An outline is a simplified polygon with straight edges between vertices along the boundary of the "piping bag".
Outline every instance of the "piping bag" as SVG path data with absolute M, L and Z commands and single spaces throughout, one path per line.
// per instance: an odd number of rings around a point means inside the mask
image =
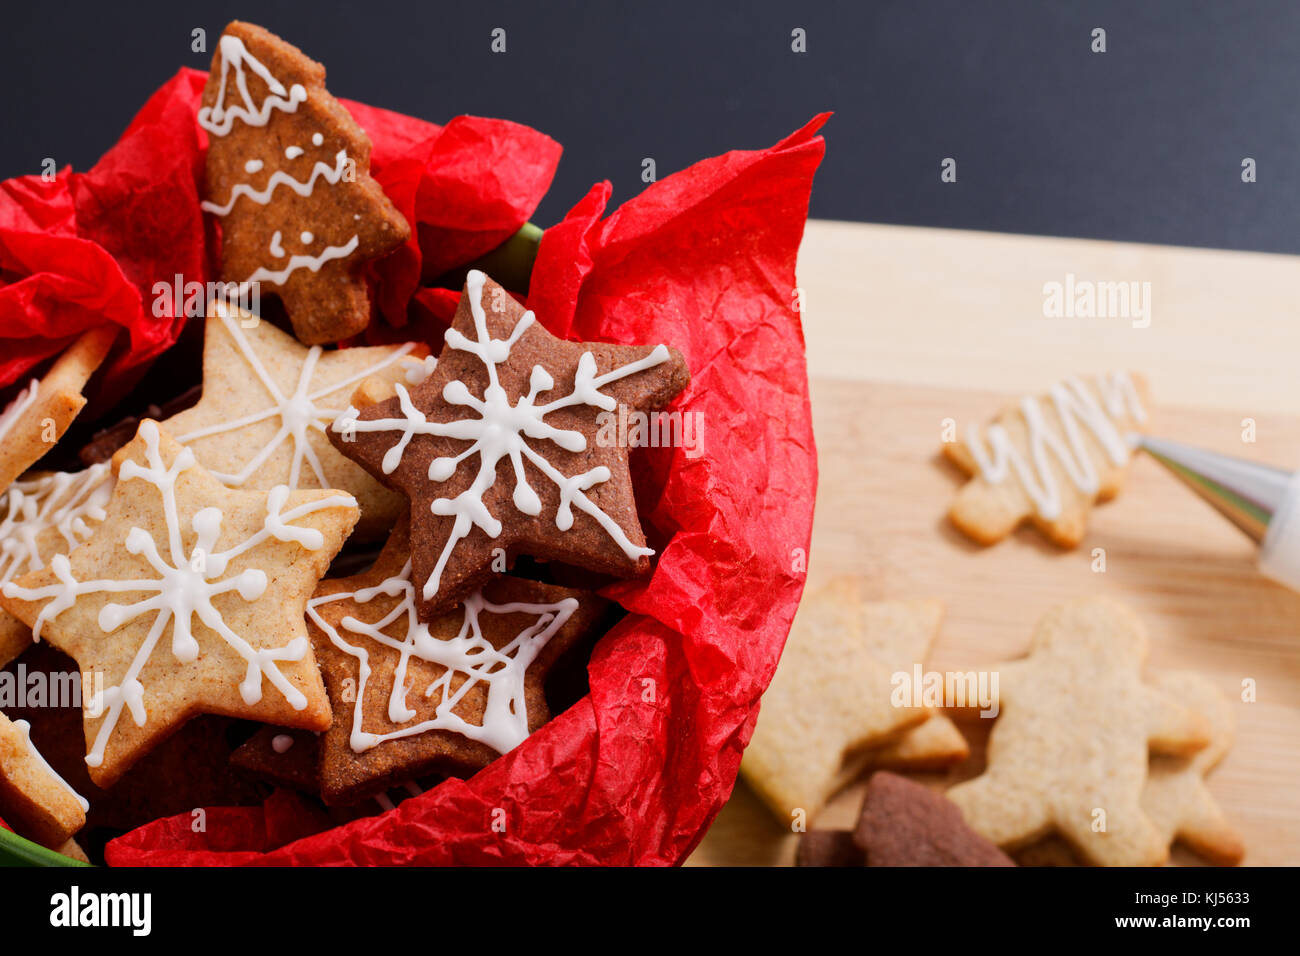
M 1257 543 L 1259 547 L 1259 569 L 1264 575 L 1296 591 L 1300 591 L 1300 474 L 1163 439 L 1137 435 L 1135 444 L 1154 458 Z

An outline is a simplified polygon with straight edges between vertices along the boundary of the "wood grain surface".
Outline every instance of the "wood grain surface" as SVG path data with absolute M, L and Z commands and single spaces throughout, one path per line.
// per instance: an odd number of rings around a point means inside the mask
M 800 259 L 815 429 L 821 470 L 809 582 L 844 574 L 860 575 L 868 598 L 938 597 L 948 612 L 927 667 L 942 671 L 986 667 L 1023 654 L 1036 619 L 1051 605 L 1079 595 L 1106 594 L 1130 604 L 1149 627 L 1152 669 L 1191 669 L 1206 675 L 1235 703 L 1237 743 L 1210 779 L 1210 788 L 1245 837 L 1248 864 L 1300 864 L 1300 596 L 1258 576 L 1253 545 L 1152 460 L 1136 457 L 1120 497 L 1093 510 L 1089 531 L 1080 548 L 1062 552 L 1028 527 L 991 549 L 971 544 L 948 524 L 944 513 L 963 477 L 940 457 L 942 420 L 985 423 L 1008 399 L 1043 390 L 1062 376 L 1122 368 L 1143 372 L 1151 382 L 1151 429 L 1154 434 L 1285 467 L 1300 468 L 1300 307 L 1294 295 L 1300 260 L 1288 257 L 882 226 L 811 222 Z M 794 838 L 742 783 L 689 862 L 694 865 L 785 865 L 793 861 Z M 1043 286 L 1069 273 L 1082 280 L 1151 282 L 1151 322 L 1140 329 L 1127 317 L 1068 319 L 1043 316 Z M 818 819 L 821 825 L 850 825 L 860 798 L 860 785 L 841 794 Z M 923 777 L 936 787 L 977 770 L 986 726 L 964 725 L 977 756 L 952 774 Z M 1239 702 L 1245 679 L 1256 682 L 1256 702 Z M 1105 550 L 1105 572 L 1092 569 L 1097 548 Z

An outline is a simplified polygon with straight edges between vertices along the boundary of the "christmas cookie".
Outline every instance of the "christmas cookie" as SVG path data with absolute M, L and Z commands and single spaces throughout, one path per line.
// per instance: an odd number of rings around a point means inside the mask
M 1027 397 L 1005 410 L 983 433 L 972 425 L 957 442 L 944 445 L 944 454 L 972 478 L 959 491 L 948 513 L 955 526 L 980 544 L 993 544 L 1007 536 L 1021 523 L 1030 521 L 1061 547 L 1075 547 L 1083 538 L 1088 513 L 1095 502 L 1109 500 L 1118 492 L 1132 451 L 1127 437 L 1146 423 L 1145 384 L 1140 377 L 1118 372 L 1100 376 L 1090 384 L 1074 377 L 1054 386 L 1044 398 Z
M 85 332 L 56 358 L 46 373 L 24 385 L 0 414 L 0 490 L 4 489 L 48 452 L 63 435 L 86 403 L 82 391 L 86 383 L 108 354 L 118 331 L 117 326 L 106 326 Z
M 217 216 L 222 230 L 222 278 L 228 282 L 254 283 L 282 299 L 298 338 L 308 344 L 335 342 L 360 332 L 369 323 L 370 303 L 362 266 L 405 243 L 411 229 L 369 173 L 371 143 L 345 108 L 325 90 L 325 68 L 276 36 L 252 24 L 232 22 L 219 40 L 197 120 L 209 136 L 203 209 Z
M 874 774 L 868 782 L 858 823 L 853 834 L 855 842 L 864 853 L 869 866 L 1014 866 L 1013 861 L 986 839 L 966 825 L 958 808 L 943 796 L 919 784 L 892 773 L 882 771 Z
M 44 568 L 56 554 L 65 554 L 88 539 L 94 528 L 103 521 L 113 482 L 111 468 L 105 463 L 74 473 L 61 472 L 34 474 L 11 484 L 0 501 L 0 584 L 24 574 Z M 13 659 L 33 642 L 30 628 L 7 612 L 0 609 L 0 667 Z
M 73 790 L 49 765 L 31 742 L 29 725 L 25 720 L 11 721 L 0 713 L 0 815 L 23 835 L 47 847 L 59 849 L 84 825 L 88 802 Z
M 894 770 L 935 771 L 954 765 L 966 759 L 970 753 L 969 744 L 955 724 L 943 714 L 934 713 L 922 723 L 906 732 L 895 742 L 864 752 L 860 757 L 860 765 L 851 775 L 856 778 L 865 770 Z
M 500 575 L 455 608 L 422 623 L 416 612 L 416 588 L 411 576 L 407 529 L 402 523 L 372 569 L 350 578 L 324 581 L 306 607 L 312 638 L 334 710 L 334 724 L 320 737 L 320 790 L 326 803 L 349 804 L 398 784 L 431 773 L 468 775 L 519 744 L 549 718 L 544 689 L 545 674 L 560 655 L 594 625 L 606 603 L 589 593 Z
M 328 727 L 330 714 L 303 617 L 306 602 L 358 518 L 354 498 L 334 491 L 291 491 L 282 485 L 267 491 L 229 490 L 196 463 L 194 452 L 177 444 L 151 420 L 144 421 L 136 438 L 114 457 L 118 477 L 104 519 L 88 541 L 66 555 L 55 555 L 48 567 L 4 584 L 0 604 L 44 639 L 76 659 L 82 670 L 88 764 L 93 781 L 105 787 L 184 721 L 199 713 L 212 713 L 317 729 Z
M 1143 683 L 1139 675 L 1147 654 L 1147 639 L 1140 621 L 1125 608 L 1105 599 L 1083 599 L 1053 609 L 1038 623 L 1028 657 L 999 667 L 1000 713 L 990 735 L 986 770 L 981 776 L 952 788 L 947 794 L 973 828 L 1006 850 L 1032 843 L 1055 831 L 1091 862 L 1103 865 L 1157 865 L 1165 861 L 1170 843 L 1142 806 L 1150 753 L 1187 756 L 1208 744 L 1210 731 L 1205 719 L 1169 693 Z
M 263 726 L 230 755 L 230 764 L 248 778 L 313 795 L 320 794 L 319 763 L 320 746 L 318 734 L 310 731 L 270 726 Z
M 800 835 L 796 855 L 796 867 L 860 867 L 866 864 L 865 855 L 854 839 L 854 831 L 834 829 L 812 829 Z
M 1142 797 L 1142 807 L 1168 844 L 1180 841 L 1204 858 L 1217 865 L 1233 865 L 1241 861 L 1245 851 L 1240 835 L 1229 822 L 1205 785 L 1204 778 L 1224 757 L 1231 745 L 1234 731 L 1233 713 L 1228 700 L 1204 677 L 1192 672 L 1172 672 L 1159 676 L 1154 682 L 1159 689 L 1203 716 L 1210 727 L 1210 740 L 1206 747 L 1189 757 L 1153 756 L 1150 763 L 1147 782 Z
M 801 810 L 811 820 L 829 798 L 844 782 L 843 769 L 857 751 L 890 743 L 931 716 L 924 706 L 894 706 L 892 675 L 923 661 L 938 629 L 943 610 L 938 602 L 925 600 L 863 603 L 856 581 L 841 578 L 803 599 L 778 669 L 763 699 L 759 720 L 741 766 L 747 780 L 782 821 Z
M 206 715 L 192 719 L 150 752 L 107 789 L 98 787 L 90 778 L 86 763 L 81 701 L 28 696 L 23 703 L 7 710 L 10 717 L 31 722 L 30 738 L 55 771 L 90 803 L 84 833 L 100 827 L 125 831 L 159 818 L 189 812 L 196 808 L 261 804 L 261 798 L 252 784 L 227 771 L 233 748 L 241 737 L 238 723 L 228 718 Z M 50 689 L 77 672 L 76 662 L 44 642 L 31 647 L 7 673 L 16 677 L 20 673 L 29 683 L 39 673 Z
M 412 344 L 327 350 L 318 346 L 306 347 L 274 326 L 232 306 L 216 303 L 210 308 L 205 331 L 202 396 L 196 404 L 162 422 L 163 429 L 193 451 L 199 463 L 231 488 L 264 489 L 283 484 L 293 490 L 331 488 L 352 493 L 362 510 L 356 534 L 365 539 L 387 534 L 404 509 L 405 499 L 376 482 L 363 469 L 337 452 L 325 435 L 331 422 L 344 412 L 358 384 L 371 377 L 391 395 L 393 383 L 406 382 L 428 354 L 426 346 Z
M 339 450 L 411 500 L 413 579 L 420 616 L 427 619 L 451 608 L 506 567 L 516 554 L 526 554 L 620 576 L 646 573 L 650 554 L 637 515 L 625 445 L 600 438 L 602 415 L 617 414 L 620 407 L 648 412 L 663 407 L 687 385 L 689 375 L 681 355 L 669 347 L 566 342 L 551 336 L 529 312 L 481 272 L 471 270 L 443 350 L 429 379 L 411 389 L 398 382 L 396 397 L 350 411 L 333 424 L 330 438 Z

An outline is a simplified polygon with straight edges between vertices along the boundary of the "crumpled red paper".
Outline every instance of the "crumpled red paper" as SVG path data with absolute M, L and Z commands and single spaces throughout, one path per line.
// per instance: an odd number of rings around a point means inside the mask
M 793 308 L 796 259 L 814 173 L 824 152 L 821 116 L 770 149 L 730 153 L 697 164 L 654 185 L 603 219 L 610 186 L 599 184 L 543 239 L 531 281 L 529 305 L 552 332 L 569 338 L 625 342 L 668 342 L 683 350 L 693 381 L 672 409 L 701 417 L 704 453 L 690 458 L 683 448 L 638 449 L 633 458 L 637 496 L 648 539 L 660 552 L 652 577 L 606 589 L 631 612 L 597 645 L 589 666 L 590 694 L 469 780 L 449 780 L 385 813 L 304 836 L 285 820 L 306 820 L 281 793 L 261 807 L 211 811 L 205 833 L 194 833 L 189 815 L 153 822 L 109 843 L 105 854 L 112 865 L 326 864 L 674 864 L 690 853 L 728 796 L 802 591 L 816 485 L 816 466 L 801 328 Z M 446 293 L 421 294 L 434 311 L 450 301 Z
M 151 360 L 176 341 L 184 322 L 170 297 L 154 295 L 155 282 L 208 282 L 218 259 L 215 231 L 206 227 L 199 205 L 206 137 L 195 119 L 207 73 L 184 68 L 149 99 L 114 146 L 84 174 L 65 168 L 50 182 L 36 174 L 0 182 L 0 385 L 10 385 L 85 330 L 112 322 L 130 333 L 111 360 L 106 379 L 127 382 L 127 373 Z M 559 159 L 560 145 L 537 131 L 506 121 L 460 116 L 442 126 L 357 103 L 343 101 L 373 140 L 372 173 L 414 227 L 408 244 L 372 267 L 377 301 L 384 318 L 396 325 L 405 324 L 407 307 L 423 275 L 435 275 L 472 260 L 497 246 L 525 224 L 548 188 Z

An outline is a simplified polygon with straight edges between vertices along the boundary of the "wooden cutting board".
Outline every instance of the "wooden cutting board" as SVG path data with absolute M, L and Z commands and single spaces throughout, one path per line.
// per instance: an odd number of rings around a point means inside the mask
M 1094 510 L 1088 536 L 1078 550 L 1062 551 L 1028 528 L 991 549 L 972 545 L 946 522 L 945 511 L 962 477 L 940 457 L 942 421 L 984 422 L 1009 399 L 1041 391 L 1064 375 L 1123 368 L 1141 371 L 1152 381 L 1152 431 L 1165 437 L 1283 466 L 1300 467 L 1300 324 L 1294 296 L 1300 261 L 1287 257 L 835 223 L 811 223 L 800 259 L 815 427 L 821 467 L 809 586 L 834 575 L 857 574 L 870 598 L 938 597 L 948 613 L 927 667 L 938 671 L 983 668 L 1024 653 L 1036 618 L 1057 602 L 1102 593 L 1126 602 L 1144 619 L 1151 638 L 1151 669 L 1192 669 L 1209 677 L 1235 704 L 1238 740 L 1208 784 L 1246 840 L 1248 864 L 1300 865 L 1300 596 L 1259 577 L 1252 544 L 1150 459 L 1136 457 L 1120 497 Z M 741 784 L 689 862 L 698 865 L 778 865 L 792 863 L 795 837 Z M 1043 316 L 1043 285 L 1069 274 L 1093 280 L 1151 282 L 1151 323 L 1139 329 L 1128 319 L 1057 319 Z M 820 825 L 851 825 L 861 786 L 845 791 L 819 818 Z M 965 727 L 978 754 L 988 726 Z M 1239 702 L 1245 678 L 1256 684 L 1256 702 Z M 1093 571 L 1094 548 L 1105 548 L 1105 572 Z M 1254 442 L 1242 440 L 1246 419 L 1253 421 Z M 978 757 L 954 775 L 977 771 Z

